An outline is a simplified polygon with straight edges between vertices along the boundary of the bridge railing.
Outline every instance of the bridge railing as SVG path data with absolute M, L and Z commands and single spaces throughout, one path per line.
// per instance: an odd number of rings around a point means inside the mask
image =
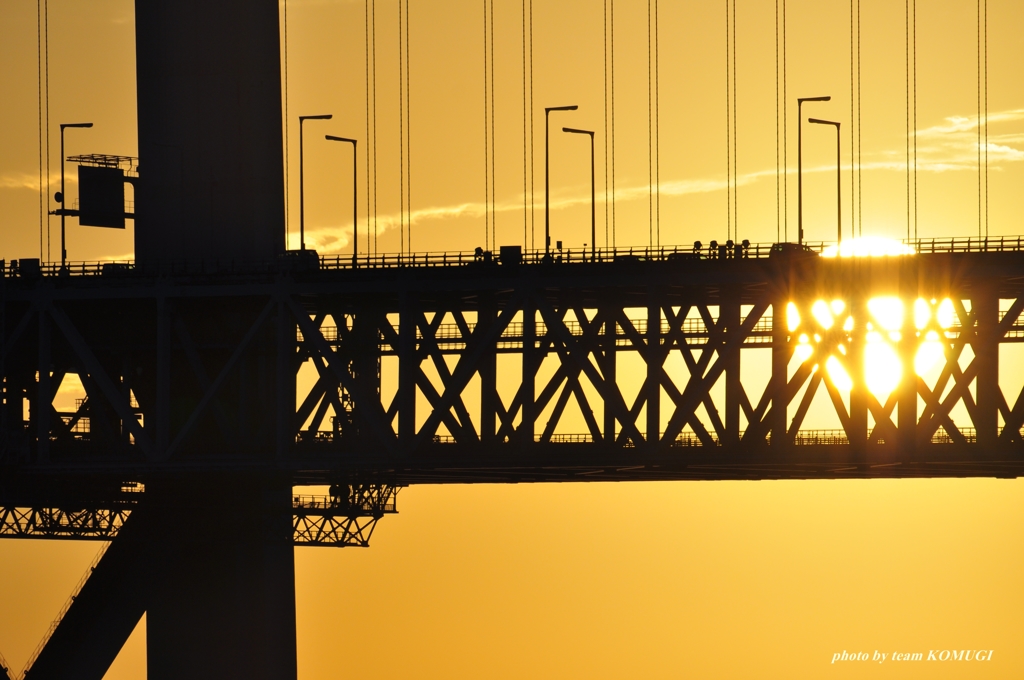
M 175 275 L 240 274 L 248 275 L 286 271 L 376 269 L 456 267 L 502 263 L 500 254 L 479 250 L 473 251 L 443 251 L 429 252 L 361 254 L 354 260 L 351 254 L 320 255 L 316 264 L 294 256 L 294 250 L 278 260 L 263 261 L 219 260 L 196 262 L 165 262 L 152 271 L 139 269 L 133 260 L 74 261 L 63 266 L 57 262 L 41 262 L 37 259 L 0 260 L 0 275 L 7 277 L 56 276 L 110 276 L 154 273 Z M 534 249 L 520 251 L 516 261 L 529 265 L 586 263 L 756 259 L 768 258 L 773 251 L 774 243 L 737 244 L 710 242 L 690 245 L 583 248 L 565 248 L 549 251 Z M 906 239 L 901 242 L 920 254 L 953 253 L 1024 252 L 1024 236 L 984 237 L 959 237 Z M 818 253 L 835 244 L 831 242 L 805 242 L 806 250 Z
M 848 445 L 850 441 L 844 429 L 802 429 L 798 432 L 790 435 L 795 446 Z M 596 440 L 590 433 L 555 433 L 546 437 L 539 434 L 534 436 L 535 443 L 567 444 L 590 444 Z M 956 429 L 960 437 L 954 437 L 941 428 L 930 439 L 931 444 L 954 444 L 960 441 L 970 444 L 977 444 L 977 433 L 975 427 L 963 427 Z M 335 442 L 334 433 L 329 431 L 319 431 L 315 433 L 301 432 L 296 441 L 310 444 L 329 445 Z M 673 448 L 699 447 L 704 445 L 700 438 L 692 431 L 683 431 L 669 446 Z M 447 434 L 435 434 L 430 441 L 435 444 L 458 444 L 458 439 L 454 436 Z M 714 431 L 709 430 L 709 436 L 715 447 L 721 444 L 720 439 Z M 623 448 L 634 448 L 632 440 L 623 444 Z M 998 431 L 1000 435 L 1004 428 L 1000 427 Z M 1024 437 L 1024 427 L 1020 432 Z M 766 438 L 770 442 L 771 436 Z

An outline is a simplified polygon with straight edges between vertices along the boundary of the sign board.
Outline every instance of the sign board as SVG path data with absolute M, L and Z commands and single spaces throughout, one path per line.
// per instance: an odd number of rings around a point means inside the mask
M 84 166 L 78 166 L 79 186 L 79 223 L 83 226 L 92 226 L 125 229 L 124 197 L 124 171 L 119 168 Z

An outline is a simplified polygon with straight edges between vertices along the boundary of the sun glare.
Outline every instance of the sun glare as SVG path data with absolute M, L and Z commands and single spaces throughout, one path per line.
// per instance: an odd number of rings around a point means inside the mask
M 916 252 L 909 246 L 899 241 L 879 236 L 864 236 L 844 240 L 838 245 L 832 245 L 822 249 L 821 257 L 871 257 L 912 255 Z
M 858 342 L 854 330 L 855 326 L 863 329 L 860 344 L 863 362 L 863 385 L 883 403 L 904 378 L 905 366 L 901 345 L 908 333 L 916 346 L 912 360 L 914 374 L 924 377 L 945 359 L 947 337 L 945 330 L 953 326 L 956 317 L 955 306 L 950 298 L 940 300 L 919 298 L 910 303 L 893 296 L 880 296 L 867 300 L 867 317 L 856 322 L 846 311 L 849 306 L 842 300 L 815 300 L 808 308 L 789 302 L 786 308 L 786 325 L 794 341 L 793 357 L 799 365 L 813 360 L 812 373 L 822 361 L 826 374 L 837 389 L 848 393 L 859 379 L 847 369 Z

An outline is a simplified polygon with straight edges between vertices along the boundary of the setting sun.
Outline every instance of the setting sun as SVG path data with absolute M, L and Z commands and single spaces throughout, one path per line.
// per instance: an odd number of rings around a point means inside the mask
M 860 378 L 870 392 L 883 403 L 903 379 L 905 369 L 899 346 L 905 334 L 911 334 L 915 343 L 913 370 L 917 376 L 924 377 L 944 358 L 945 331 L 954 325 L 955 313 L 953 302 L 947 298 L 941 300 L 918 298 L 909 306 L 913 315 L 907 315 L 908 306 L 899 297 L 879 296 L 868 300 L 866 318 L 856 319 L 845 311 L 850 307 L 845 301 L 818 299 L 809 305 L 809 312 L 802 315 L 800 306 L 792 302 L 787 304 L 786 323 L 794 341 L 793 357 L 798 365 L 810 361 L 824 364 L 828 377 L 839 391 L 848 394 Z M 863 362 L 863 373 L 860 377 L 851 366 L 853 357 L 849 348 L 860 344 Z

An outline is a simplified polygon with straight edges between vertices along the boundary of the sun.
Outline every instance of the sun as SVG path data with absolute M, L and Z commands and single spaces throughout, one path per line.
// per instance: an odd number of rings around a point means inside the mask
M 863 318 L 854 319 L 847 301 L 818 299 L 804 308 L 804 315 L 796 303 L 788 303 L 785 315 L 786 326 L 794 343 L 793 356 L 797 363 L 814 362 L 813 371 L 821 364 L 831 383 L 841 392 L 848 393 L 855 385 L 862 385 L 881 402 L 885 402 L 903 380 L 907 370 L 912 370 L 914 375 L 925 377 L 945 359 L 948 330 L 954 325 L 956 314 L 952 300 L 918 298 L 910 304 L 895 296 L 879 296 L 868 300 L 866 314 Z M 904 366 L 905 341 L 912 342 L 914 358 L 911 366 Z M 854 361 L 856 351 L 861 352 L 860 361 Z M 860 375 L 855 368 L 858 363 L 863 367 Z

